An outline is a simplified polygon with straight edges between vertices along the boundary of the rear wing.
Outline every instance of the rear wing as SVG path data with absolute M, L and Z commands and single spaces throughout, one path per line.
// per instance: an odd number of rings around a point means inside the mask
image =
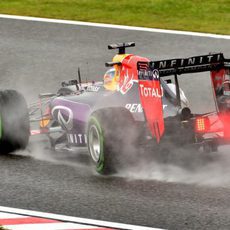
M 217 71 L 223 68 L 230 68 L 230 59 L 225 59 L 223 54 L 221 53 L 217 53 L 213 54 L 199 56 L 195 56 L 183 59 L 170 59 L 157 61 L 143 62 L 138 62 L 137 66 L 139 79 L 147 78 L 148 79 L 152 73 L 150 73 L 154 70 L 158 70 L 159 72 L 159 77 L 161 77 L 173 75 L 179 75 L 181 74 L 192 73 L 210 71 Z
M 195 56 L 183 59 L 171 59 L 156 61 L 151 61 L 147 62 L 141 61 L 137 63 L 138 77 L 140 89 L 140 96 L 142 105 L 144 109 L 146 119 L 150 128 L 153 137 L 156 137 L 157 141 L 159 142 L 164 132 L 164 127 L 163 112 L 162 103 L 160 103 L 160 98 L 158 98 L 159 92 L 161 92 L 160 81 L 161 77 L 169 76 L 174 75 L 176 91 L 176 104 L 178 108 L 178 111 L 182 111 L 182 107 L 180 90 L 178 78 L 178 75 L 184 74 L 201 72 L 210 71 L 217 71 L 221 70 L 226 69 L 230 70 L 230 59 L 225 59 L 223 53 L 214 53 L 216 54 L 211 54 L 199 56 Z M 216 93 L 214 92 L 217 112 L 218 108 L 216 100 Z M 152 93 L 149 97 L 148 91 Z M 156 109 L 153 109 L 153 104 Z M 212 78 L 213 86 L 214 84 L 213 80 Z

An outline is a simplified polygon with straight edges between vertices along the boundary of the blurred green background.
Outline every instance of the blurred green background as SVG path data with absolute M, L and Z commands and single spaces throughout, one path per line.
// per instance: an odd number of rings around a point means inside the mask
M 93 22 L 107 23 L 125 25 L 138 26 L 167 29 L 191 31 L 204 32 L 222 34 L 230 34 L 230 0 L 141 0 L 110 0 L 106 1 L 102 0 L 0 0 L 0 14 L 6 14 L 23 15 L 30 16 L 52 18 L 76 20 L 82 21 Z

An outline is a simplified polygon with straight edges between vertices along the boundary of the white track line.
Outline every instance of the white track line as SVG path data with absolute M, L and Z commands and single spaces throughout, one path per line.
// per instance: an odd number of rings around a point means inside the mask
M 29 216 L 45 218 L 50 219 L 58 220 L 62 221 L 75 223 L 82 224 L 97 226 L 103 227 L 120 229 L 133 230 L 160 230 L 159 228 L 155 228 L 139 226 L 134 225 L 124 224 L 112 222 L 96 220 L 83 218 L 68 216 L 56 214 L 33 211 L 21 209 L 12 208 L 1 206 L 0 207 L 0 212 L 5 212 L 15 214 L 19 214 Z
M 15 218 L 25 218 L 25 216 L 20 215 L 16 214 L 12 214 L 3 212 L 0 212 L 0 219 Z
M 71 229 L 92 230 L 96 230 L 100 229 L 99 227 L 95 227 L 84 225 L 77 224 L 73 223 L 53 223 L 43 224 L 45 223 L 39 224 L 34 223 L 32 224 L 27 224 L 9 225 L 3 225 L 6 229 L 15 230 L 60 230 Z
M 36 17 L 22 16 L 12 15 L 0 14 L 0 18 L 13 19 L 30 21 L 47 22 L 52 23 L 67 24 L 85 26 L 95 27 L 106 28 L 119 29 L 137 31 L 149 32 L 160 33 L 172 34 L 181 35 L 195 36 L 202 37 L 215 38 L 222 39 L 226 39 L 230 40 L 230 35 L 221 35 L 208 33 L 204 33 L 185 31 L 170 30 L 160 29 L 150 28 L 140 27 L 128 26 L 120 25 L 106 24 L 100 23 L 96 23 L 77 21 L 68 20 L 54 19 L 42 18 Z

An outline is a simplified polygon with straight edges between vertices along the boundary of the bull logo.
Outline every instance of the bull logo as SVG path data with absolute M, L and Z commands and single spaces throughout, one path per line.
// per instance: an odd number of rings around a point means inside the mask
M 127 70 L 126 74 L 124 74 L 122 81 L 120 83 L 120 89 L 119 89 L 122 94 L 126 94 L 132 87 L 134 83 L 133 82 L 133 78 L 134 78 L 133 74 L 129 74 L 128 69 Z

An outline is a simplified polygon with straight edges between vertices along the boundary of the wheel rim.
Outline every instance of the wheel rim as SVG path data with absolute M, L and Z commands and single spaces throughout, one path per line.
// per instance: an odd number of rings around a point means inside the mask
M 95 163 L 99 162 L 100 158 L 101 149 L 100 142 L 100 135 L 98 130 L 96 126 L 94 125 L 90 127 L 89 134 L 89 143 L 90 153 L 92 158 Z

